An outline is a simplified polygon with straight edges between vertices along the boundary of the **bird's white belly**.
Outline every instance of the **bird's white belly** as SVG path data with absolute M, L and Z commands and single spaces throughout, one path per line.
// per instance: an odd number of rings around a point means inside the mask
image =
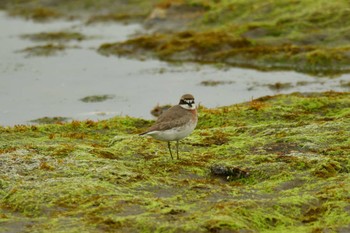
M 172 141 L 179 140 L 187 136 L 193 131 L 196 126 L 196 124 L 188 124 L 178 128 L 175 128 L 163 131 L 152 131 L 147 134 L 158 140 L 165 141 Z

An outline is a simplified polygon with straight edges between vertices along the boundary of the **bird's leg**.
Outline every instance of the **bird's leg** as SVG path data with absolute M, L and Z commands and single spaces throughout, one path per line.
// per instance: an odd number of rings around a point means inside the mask
M 168 141 L 168 147 L 172 160 L 173 158 L 173 157 L 170 145 L 170 141 Z
M 179 159 L 178 147 L 179 145 L 179 140 L 177 140 L 176 147 L 177 155 L 177 159 Z

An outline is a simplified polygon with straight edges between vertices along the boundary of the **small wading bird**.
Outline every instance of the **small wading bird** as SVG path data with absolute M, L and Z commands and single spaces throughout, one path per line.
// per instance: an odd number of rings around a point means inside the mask
M 172 160 L 173 157 L 170 145 L 170 141 L 176 141 L 176 145 L 177 159 L 179 159 L 178 149 L 179 141 L 189 135 L 195 128 L 197 124 L 198 119 L 196 105 L 195 107 L 194 97 L 190 94 L 186 94 L 181 97 L 179 104 L 172 107 L 166 111 L 161 115 L 159 117 L 153 126 L 152 126 L 145 132 L 139 135 L 149 135 L 158 140 L 164 141 L 168 141 L 168 147 Z

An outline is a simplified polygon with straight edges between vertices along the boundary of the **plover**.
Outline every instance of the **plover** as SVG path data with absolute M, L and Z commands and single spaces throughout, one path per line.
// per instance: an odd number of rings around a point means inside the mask
M 196 106 L 194 101 L 194 97 L 190 94 L 186 94 L 181 97 L 178 105 L 172 107 L 166 111 L 161 115 L 159 117 L 153 126 L 152 126 L 145 132 L 139 135 L 149 135 L 158 140 L 164 141 L 168 141 L 168 147 L 172 160 L 173 158 L 170 143 L 172 141 L 176 141 L 176 147 L 177 157 L 179 160 L 179 156 L 178 149 L 179 141 L 189 135 L 195 128 L 197 124 L 198 119 Z

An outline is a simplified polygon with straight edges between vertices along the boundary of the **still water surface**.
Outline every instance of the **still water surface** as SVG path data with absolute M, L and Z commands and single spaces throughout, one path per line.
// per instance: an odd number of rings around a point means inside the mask
M 156 60 L 149 60 L 141 61 L 113 56 L 107 57 L 98 54 L 96 50 L 101 44 L 109 42 L 123 41 L 136 32 L 142 31 L 141 25 L 136 24 L 125 25 L 116 23 L 87 25 L 80 21 L 56 21 L 44 23 L 39 23 L 18 18 L 8 17 L 5 12 L 0 12 L 0 125 L 28 124 L 30 120 L 46 116 L 50 117 L 61 116 L 79 120 L 88 119 L 95 120 L 109 118 L 116 115 L 126 115 L 151 119 L 150 111 L 156 104 L 176 104 L 183 93 L 192 93 L 198 102 L 207 107 L 215 107 L 248 101 L 254 98 L 277 93 L 267 85 L 279 82 L 292 84 L 290 88 L 281 90 L 278 93 L 304 92 L 314 92 L 330 90 L 341 91 L 349 91 L 349 87 L 341 86 L 342 82 L 350 82 L 350 75 L 345 75 L 335 78 L 317 78 L 294 72 L 262 72 L 254 70 L 237 68 L 221 69 L 207 65 L 186 64 L 176 66 Z M 55 32 L 57 31 L 68 31 L 79 32 L 92 38 L 87 40 L 67 43 L 73 47 L 53 56 L 29 56 L 19 51 L 28 47 L 47 44 L 43 42 L 35 42 L 21 38 L 21 35 L 44 32 Z M 115 97 L 100 103 L 84 103 L 79 99 L 92 95 L 111 95 Z M 223 81 L 224 84 L 216 86 L 205 86 L 200 83 L 204 81 Z

